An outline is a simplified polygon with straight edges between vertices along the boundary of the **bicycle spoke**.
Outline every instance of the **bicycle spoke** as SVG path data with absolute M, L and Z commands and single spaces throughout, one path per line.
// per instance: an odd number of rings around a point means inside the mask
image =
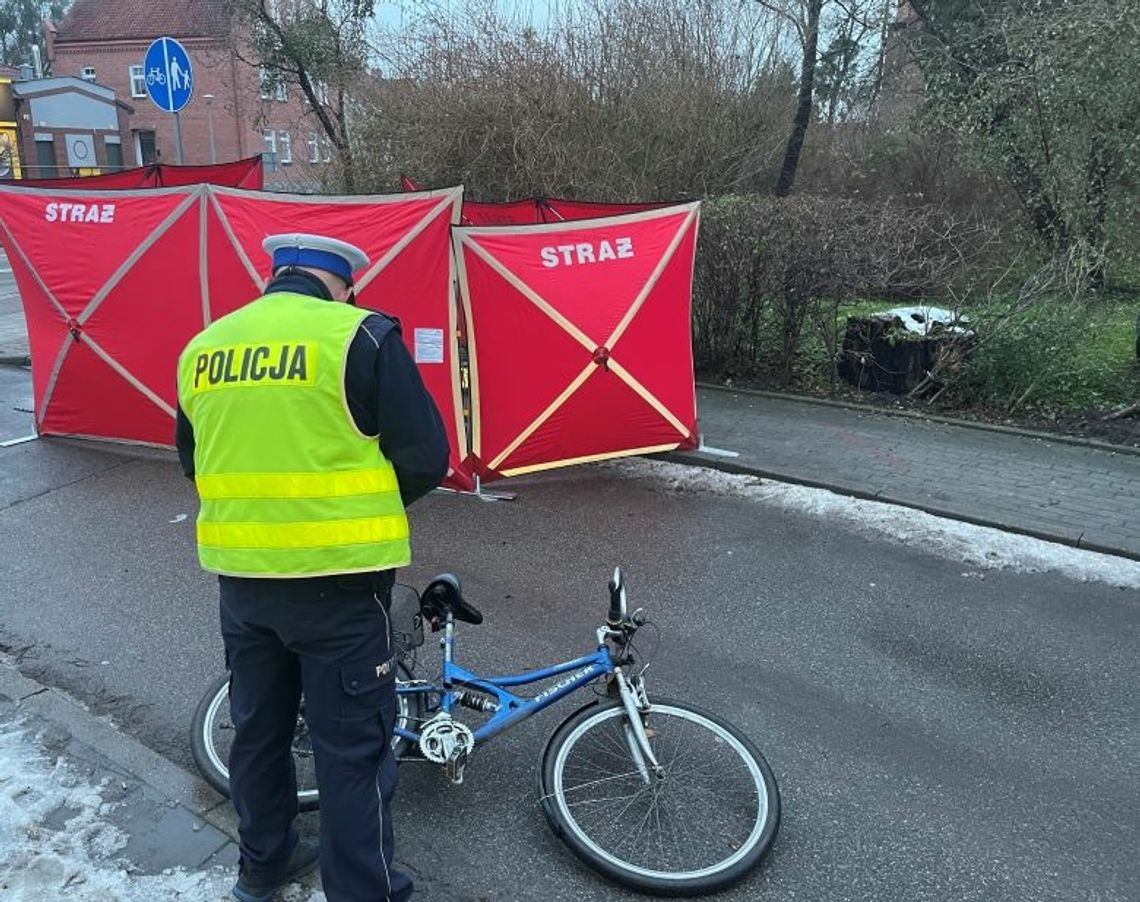
M 631 794 L 604 797 L 593 799 L 587 799 L 568 803 L 570 808 L 580 809 L 586 806 L 604 804 L 627 800 L 635 800 L 642 792 L 640 790 Z
M 575 791 L 603 783 L 619 779 L 627 779 L 635 776 L 640 782 L 640 774 L 636 771 L 631 771 L 626 773 L 600 778 L 583 783 L 578 783 L 571 787 L 565 787 L 566 791 Z
M 655 797 L 652 807 L 656 829 L 654 830 L 659 854 L 659 861 L 664 861 L 668 860 L 665 854 L 661 822 L 661 809 L 657 799 Z

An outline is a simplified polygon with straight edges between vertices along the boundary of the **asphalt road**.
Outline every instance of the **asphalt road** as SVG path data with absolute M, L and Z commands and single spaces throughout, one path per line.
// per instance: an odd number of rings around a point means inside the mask
M 617 562 L 627 570 L 632 603 L 646 606 L 662 632 L 648 687 L 711 708 L 744 728 L 766 754 L 781 784 L 785 820 L 773 851 L 759 871 L 721 899 L 919 902 L 926 900 L 1036 900 L 1122 902 L 1140 897 L 1140 719 L 1138 715 L 1140 600 L 1134 592 L 1047 575 L 977 574 L 960 563 L 755 501 L 672 490 L 660 481 L 603 465 L 514 482 L 517 501 L 499 504 L 437 493 L 413 507 L 416 566 L 404 577 L 420 585 L 434 570 L 455 570 L 487 622 L 459 633 L 460 660 L 494 672 L 540 665 L 587 650 L 605 608 L 607 575 Z M 188 765 L 187 727 L 200 691 L 222 666 L 213 583 L 196 568 L 192 537 L 195 496 L 171 457 L 44 440 L 0 449 L 0 643 L 33 678 L 66 688 L 164 754 Z M 548 831 L 537 803 L 534 768 L 545 740 L 572 700 L 476 750 L 461 788 L 423 766 L 405 767 L 397 809 L 398 855 L 419 877 L 423 900 L 567 900 L 627 898 L 582 868 Z M 0 441 L 27 431 L 14 406 L 30 395 L 26 372 L 0 367 Z

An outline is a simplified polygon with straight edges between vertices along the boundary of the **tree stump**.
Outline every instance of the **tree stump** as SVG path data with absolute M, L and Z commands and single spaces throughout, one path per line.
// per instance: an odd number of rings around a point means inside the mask
M 973 333 L 947 329 L 934 322 L 926 335 L 908 331 L 901 317 L 890 315 L 873 315 L 862 317 L 849 317 L 840 355 L 838 370 L 844 380 L 864 390 L 902 395 L 912 392 L 942 363 L 961 360 L 973 344 Z

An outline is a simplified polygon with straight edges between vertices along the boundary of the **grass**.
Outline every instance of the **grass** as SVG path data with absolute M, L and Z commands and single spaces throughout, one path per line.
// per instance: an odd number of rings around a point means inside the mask
M 974 318 L 982 341 L 963 374 L 973 393 L 979 400 L 1013 411 L 1020 409 L 1048 412 L 1088 409 L 1106 409 L 1133 402 L 1140 393 L 1140 379 L 1135 360 L 1135 325 L 1139 302 L 1118 300 L 1083 303 L 1050 300 L 1010 314 L 1010 305 L 997 303 L 978 309 Z

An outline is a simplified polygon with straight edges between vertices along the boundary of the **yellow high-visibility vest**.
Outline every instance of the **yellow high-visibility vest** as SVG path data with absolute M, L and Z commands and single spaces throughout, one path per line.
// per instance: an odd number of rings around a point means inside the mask
M 361 434 L 352 418 L 343 387 L 348 348 L 367 310 L 284 291 L 270 294 L 214 322 L 190 341 L 178 359 L 178 398 L 195 434 L 195 479 L 201 503 L 197 524 L 198 557 L 204 570 L 232 576 L 293 578 L 390 569 L 410 564 L 409 528 L 394 469 L 381 452 L 376 437 Z

